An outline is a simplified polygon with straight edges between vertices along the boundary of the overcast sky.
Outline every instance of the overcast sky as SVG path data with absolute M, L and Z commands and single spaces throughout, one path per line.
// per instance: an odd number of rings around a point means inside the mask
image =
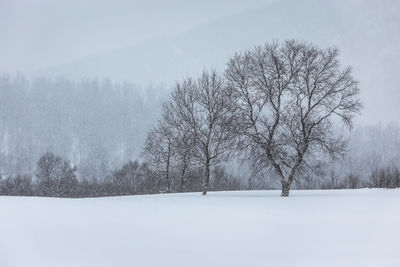
M 0 0 L 0 71 L 21 71 L 40 68 L 44 68 L 64 63 L 87 56 L 129 45 L 161 35 L 168 36 L 180 33 L 225 16 L 241 12 L 271 2 L 267 0 L 224 0 L 220 1 L 206 0 L 201 1 L 171 0 L 165 1 L 159 0 L 20 0 Z

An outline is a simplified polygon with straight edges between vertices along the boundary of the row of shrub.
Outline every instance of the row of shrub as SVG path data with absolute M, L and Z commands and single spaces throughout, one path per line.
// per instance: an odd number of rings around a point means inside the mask
M 4 178 L 0 178 L 0 195 L 25 196 L 68 197 L 74 198 L 83 197 L 96 197 L 162 193 L 167 192 L 166 181 L 155 172 L 145 163 L 139 163 L 135 161 L 128 162 L 103 180 L 91 179 L 77 179 L 77 169 L 66 160 L 51 153 L 45 153 L 37 163 L 35 175 L 17 175 Z M 395 167 L 387 167 L 373 170 L 367 179 L 362 179 L 359 175 L 351 174 L 341 178 L 333 172 L 321 183 L 316 183 L 314 179 L 304 184 L 297 186 L 298 189 L 352 189 L 369 187 L 370 188 L 400 188 L 400 169 Z M 216 166 L 212 169 L 210 191 L 240 190 L 276 189 L 271 181 L 261 176 L 260 181 L 250 181 L 246 183 L 226 171 L 224 167 Z M 204 175 L 202 168 L 192 168 L 182 178 L 176 170 L 171 171 L 171 179 L 170 192 L 193 192 L 202 190 L 201 179 Z
M 363 180 L 360 176 L 356 174 L 352 174 L 348 175 L 341 179 L 333 173 L 331 173 L 329 179 L 325 182 L 321 184 L 321 189 L 346 189 L 369 188 L 386 188 L 384 189 L 400 188 L 400 169 L 396 167 L 387 167 L 385 168 L 380 168 L 373 170 L 366 180 Z
M 96 197 L 161 193 L 165 192 L 166 187 L 165 182 L 145 163 L 139 163 L 136 161 L 131 161 L 127 163 L 120 169 L 115 171 L 104 180 L 90 179 L 78 179 L 77 174 L 77 169 L 71 166 L 69 162 L 51 153 L 46 153 L 41 157 L 37 163 L 35 176 L 29 175 L 18 175 L 0 179 L 0 195 L 27 196 L 66 197 Z M 201 168 L 193 168 L 187 172 L 184 178 L 179 177 L 178 173 L 171 172 L 172 187 L 170 192 L 186 192 L 201 191 L 203 173 Z M 222 191 L 225 190 L 236 190 L 245 189 L 243 183 L 237 178 L 227 173 L 223 167 L 217 166 L 213 170 L 213 178 L 210 190 Z

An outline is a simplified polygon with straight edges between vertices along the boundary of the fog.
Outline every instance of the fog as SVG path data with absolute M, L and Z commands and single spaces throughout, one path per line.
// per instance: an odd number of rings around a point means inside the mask
M 143 1 L 118 0 L 114 1 L 100 0 L 88 0 L 84 1 L 76 0 L 67 1 L 37 0 L 1 0 L 0 5 L 0 34 L 2 41 L 0 45 L 2 62 L 0 64 L 0 71 L 29 70 L 35 70 L 65 63 L 130 45 L 159 36 L 170 36 L 184 32 L 224 16 L 241 12 L 246 9 L 266 3 L 260 0 L 242 1 L 190 1 L 174 0 L 166 2 L 157 0 Z
M 47 0 L 27 1 L 13 1 L 1 0 L 0 5 L 0 59 L 0 71 L 10 73 L 19 71 L 29 75 L 62 76 L 78 79 L 82 77 L 109 78 L 119 81 L 126 80 L 143 85 L 163 83 L 168 86 L 187 75 L 197 73 L 205 67 L 222 68 L 229 56 L 238 51 L 274 40 L 293 38 L 304 40 L 323 46 L 335 46 L 340 48 L 342 63 L 353 66 L 355 77 L 359 80 L 365 108 L 359 122 L 372 123 L 398 121 L 400 92 L 397 62 L 400 58 L 400 4 L 396 1 L 333 1 L 328 3 L 317 1 L 200 1 L 99 1 L 53 1 Z
M 355 78 L 360 82 L 361 96 L 364 108 L 355 123 L 367 132 L 377 125 L 397 125 L 400 121 L 400 79 L 398 63 L 400 59 L 400 1 L 315 1 L 265 1 L 259 0 L 237 1 L 189 1 L 177 0 L 169 1 L 153 0 L 149 1 L 41 0 L 0 0 L 0 73 L 7 73 L 1 77 L 2 124 L 0 129 L 2 149 L 3 172 L 12 173 L 12 169 L 19 168 L 28 173 L 40 154 L 49 149 L 67 157 L 75 163 L 82 163 L 75 157 L 89 158 L 92 152 L 98 148 L 106 150 L 107 157 L 118 154 L 120 158 L 116 164 L 109 164 L 109 168 L 119 167 L 123 161 L 139 156 L 146 133 L 156 123 L 161 100 L 165 98 L 175 82 L 189 75 L 195 75 L 205 68 L 223 69 L 229 56 L 246 49 L 276 40 L 297 39 L 313 43 L 321 47 L 336 46 L 339 50 L 342 64 L 352 66 Z M 132 112 L 126 117 L 116 117 L 119 113 L 101 117 L 100 108 L 106 106 L 112 112 L 122 105 L 121 113 Z M 115 98 L 100 94 L 104 78 L 114 88 Z M 22 168 L 9 157 L 29 154 Z M 86 147 L 81 154 L 71 152 L 78 143 Z M 53 111 L 60 112 L 60 117 L 44 120 Z M 89 111 L 83 115 L 80 104 L 83 100 Z M 388 144 L 395 143 L 398 147 L 398 126 L 396 134 Z M 77 121 L 59 124 L 64 116 Z M 97 99 L 104 104 L 88 104 L 88 99 Z M 113 127 L 112 133 L 103 133 L 102 128 Z M 124 104 L 119 103 L 128 95 L 133 98 Z M 87 89 L 81 79 L 87 79 L 85 84 L 98 84 Z M 79 116 L 95 116 L 86 121 Z M 393 128 L 382 126 L 384 133 Z M 397 154 L 388 160 L 399 159 Z M 374 138 L 370 134 L 365 143 Z M 121 149 L 128 152 L 121 156 Z M 137 105 L 132 110 L 128 105 Z M 52 90 L 60 86 L 65 89 Z

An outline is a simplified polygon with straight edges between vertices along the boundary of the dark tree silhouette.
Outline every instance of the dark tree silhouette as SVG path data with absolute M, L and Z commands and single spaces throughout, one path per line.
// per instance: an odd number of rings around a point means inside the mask
M 242 146 L 247 152 L 253 163 L 264 168 L 272 168 L 281 181 L 282 189 L 282 196 L 288 196 L 291 184 L 294 180 L 302 178 L 307 170 L 317 170 L 322 155 L 327 153 L 334 158 L 341 156 L 345 150 L 346 140 L 340 136 L 335 135 L 332 130 L 334 123 L 340 118 L 344 125 L 350 128 L 355 114 L 360 111 L 361 107 L 358 84 L 353 78 L 350 67 L 341 69 L 338 58 L 338 50 L 332 48 L 324 49 L 302 42 L 292 40 L 281 43 L 268 44 L 237 54 L 230 59 L 226 72 L 227 86 L 235 103 L 235 122 L 231 130 L 242 138 Z

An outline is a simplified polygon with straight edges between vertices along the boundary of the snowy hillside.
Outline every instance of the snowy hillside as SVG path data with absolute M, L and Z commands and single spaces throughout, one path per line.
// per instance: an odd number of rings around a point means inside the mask
M 27 197 L 0 197 L 0 267 L 23 266 L 171 266 L 367 266 L 400 266 L 400 204 L 400 190 L 364 190 L 311 191 L 293 191 L 290 198 L 281 198 L 278 191 L 226 192 L 212 192 L 204 198 L 198 193 L 117 197 L 90 199 L 62 199 Z

